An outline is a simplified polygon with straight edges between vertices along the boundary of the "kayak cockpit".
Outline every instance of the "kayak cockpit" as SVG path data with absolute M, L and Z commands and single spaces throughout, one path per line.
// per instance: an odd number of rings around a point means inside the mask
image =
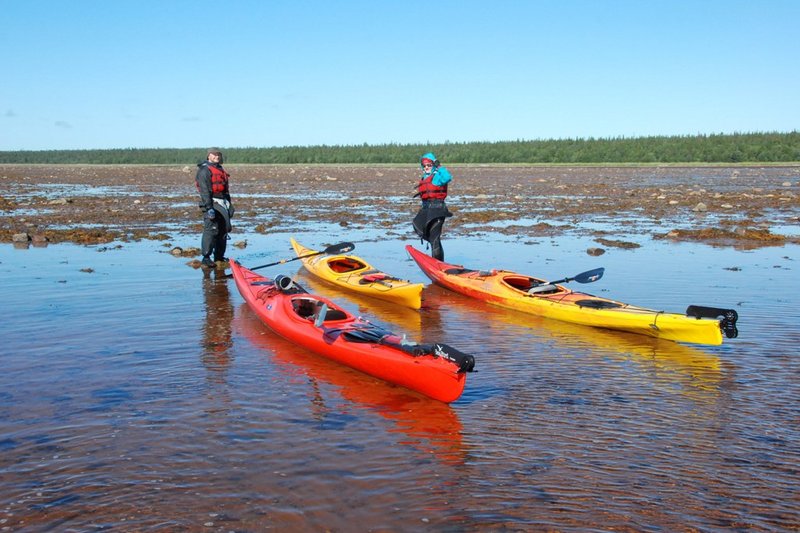
M 503 277 L 503 283 L 515 290 L 530 295 L 545 295 L 549 296 L 555 294 L 566 292 L 563 288 L 557 285 L 549 284 L 546 280 L 541 280 L 527 276 L 517 275 L 507 275 Z
M 345 273 L 354 272 L 366 268 L 366 264 L 351 257 L 342 257 L 340 258 L 334 258 L 327 261 L 328 266 L 333 272 L 340 273 Z
M 292 308 L 297 316 L 301 318 L 313 321 L 317 321 L 322 311 L 326 313 L 322 318 L 322 322 L 344 320 L 349 318 L 348 314 L 344 311 L 340 309 L 331 307 L 324 302 L 307 296 L 300 296 L 292 299 Z

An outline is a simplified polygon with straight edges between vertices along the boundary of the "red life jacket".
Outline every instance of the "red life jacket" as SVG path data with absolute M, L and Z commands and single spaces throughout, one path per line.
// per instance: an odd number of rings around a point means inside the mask
M 206 165 L 211 173 L 211 192 L 213 197 L 223 198 L 230 193 L 228 184 L 230 176 L 223 168 L 215 165 Z
M 203 165 L 210 171 L 211 177 L 211 197 L 224 198 L 229 194 L 229 188 L 228 184 L 230 176 L 223 168 L 205 162 Z M 199 192 L 200 186 L 198 182 L 195 183 Z
M 447 184 L 440 186 L 432 184 L 434 173 L 433 173 L 428 176 L 421 179 L 418 188 L 422 200 L 435 200 L 433 199 L 444 200 L 447 196 Z

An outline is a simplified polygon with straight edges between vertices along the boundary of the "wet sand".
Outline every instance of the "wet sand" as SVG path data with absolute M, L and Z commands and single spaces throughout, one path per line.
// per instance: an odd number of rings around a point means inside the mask
M 557 167 L 485 165 L 449 166 L 454 178 L 447 203 L 456 216 L 448 220 L 446 231 L 449 236 L 472 235 L 488 230 L 522 238 L 576 234 L 593 236 L 601 247 L 636 247 L 621 236 L 633 233 L 658 239 L 693 240 L 711 244 L 747 248 L 800 242 L 800 166 L 726 167 Z M 0 242 L 23 241 L 93 244 L 146 239 L 165 240 L 202 231 L 194 182 L 195 166 L 86 166 L 4 165 L 0 167 Z M 344 229 L 380 228 L 390 235 L 407 235 L 419 201 L 412 198 L 419 170 L 415 167 L 346 165 L 233 165 L 225 165 L 232 175 L 231 189 L 236 209 L 234 234 L 292 231 L 313 223 L 335 224 Z

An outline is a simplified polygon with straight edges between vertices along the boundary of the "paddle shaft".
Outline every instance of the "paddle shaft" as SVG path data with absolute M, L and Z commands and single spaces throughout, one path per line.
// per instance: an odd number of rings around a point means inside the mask
M 250 268 L 248 270 L 257 270 L 263 268 L 274 266 L 319 255 L 328 254 L 333 254 L 346 253 L 353 250 L 356 246 L 354 244 L 347 242 L 334 245 L 328 247 L 324 250 L 288 259 L 283 259 L 279 261 L 271 263 Z M 232 277 L 232 274 L 228 274 L 224 277 L 228 278 Z
M 257 270 L 263 268 L 274 266 L 297 260 L 299 260 L 319 255 L 325 254 L 325 251 L 318 251 L 313 253 L 302 256 L 287 259 L 283 259 L 279 261 L 271 263 L 250 268 L 249 270 Z

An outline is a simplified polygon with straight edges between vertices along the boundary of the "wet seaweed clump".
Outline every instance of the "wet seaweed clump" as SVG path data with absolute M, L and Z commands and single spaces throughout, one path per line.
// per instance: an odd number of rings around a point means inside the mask
M 0 196 L 0 210 L 5 211 L 10 211 L 16 208 L 17 206 L 16 202 L 14 202 L 2 196 Z
M 56 243 L 71 242 L 77 244 L 88 245 L 107 244 L 120 239 L 123 236 L 121 232 L 114 230 L 92 229 L 85 229 L 51 229 L 45 230 L 37 235 L 50 243 Z
M 752 228 L 740 226 L 732 229 L 710 228 L 705 228 L 693 230 L 687 229 L 675 229 L 665 234 L 654 235 L 654 239 L 665 239 L 698 241 L 716 245 L 741 245 L 746 244 L 752 247 L 782 245 L 788 243 L 800 243 L 800 239 L 772 233 L 768 228 Z
M 596 238 L 595 241 L 599 243 L 608 247 L 612 247 L 624 249 L 633 249 L 641 247 L 641 245 L 637 243 L 625 241 L 607 239 L 605 238 Z

